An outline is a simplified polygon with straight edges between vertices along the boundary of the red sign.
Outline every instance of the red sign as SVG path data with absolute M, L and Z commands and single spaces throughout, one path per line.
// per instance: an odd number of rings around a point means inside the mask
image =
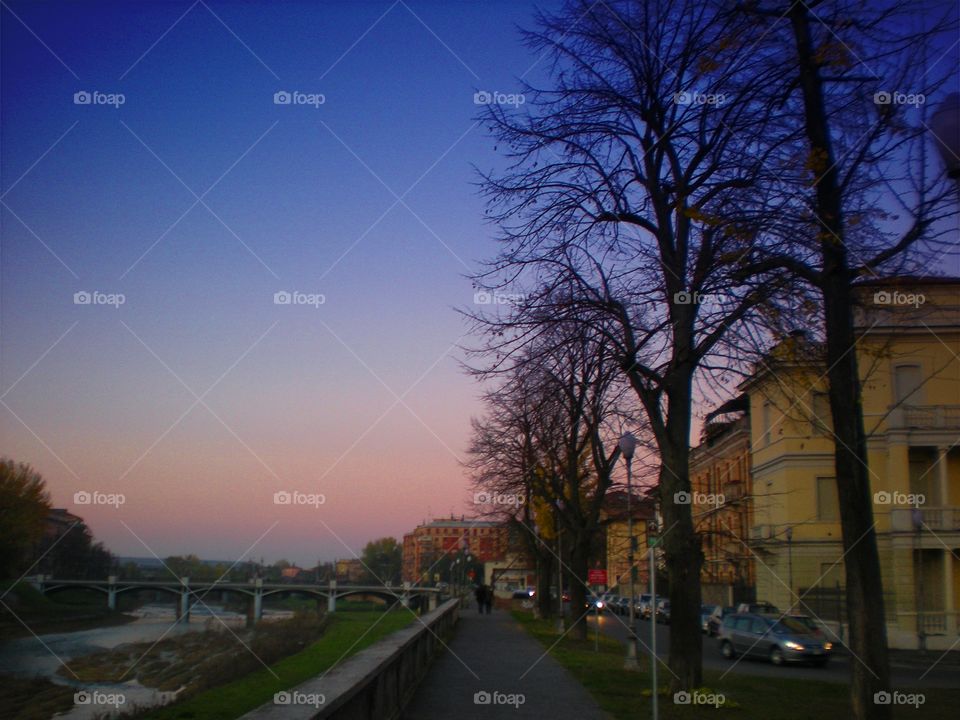
M 604 569 L 588 569 L 588 584 L 593 585 L 607 585 L 607 571 Z
M 468 571 L 467 575 L 470 580 L 472 580 L 475 578 L 476 574 L 474 570 L 469 570 L 471 571 Z

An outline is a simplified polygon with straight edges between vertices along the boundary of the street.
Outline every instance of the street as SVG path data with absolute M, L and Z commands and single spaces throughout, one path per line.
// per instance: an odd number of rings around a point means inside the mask
M 826 667 L 820 668 L 798 664 L 778 667 L 759 659 L 741 658 L 731 661 L 722 657 L 717 640 L 704 635 L 703 665 L 705 669 L 764 677 L 781 677 L 802 680 L 815 680 L 839 683 L 848 683 L 850 678 L 850 656 L 845 653 L 834 655 Z M 912 665 L 896 664 L 891 667 L 891 685 L 895 688 L 922 687 L 960 687 L 960 669 L 953 665 L 938 664 L 929 670 L 942 653 L 930 652 L 930 663 Z M 604 612 L 600 617 L 600 631 L 625 643 L 628 631 L 628 618 Z M 657 657 L 666 662 L 669 653 L 670 629 L 667 625 L 657 624 Z M 640 655 L 649 655 L 651 642 L 650 631 L 650 621 L 638 620 L 639 650 Z M 591 638 L 596 626 L 595 619 L 592 615 L 589 619 Z

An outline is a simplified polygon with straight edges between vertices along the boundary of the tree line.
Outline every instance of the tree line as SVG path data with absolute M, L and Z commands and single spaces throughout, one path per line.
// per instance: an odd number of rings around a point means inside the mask
M 934 100 L 955 82 L 955 63 L 940 61 L 957 34 L 956 7 L 942 2 L 623 0 L 604 3 L 572 0 L 556 13 L 540 13 L 522 36 L 542 67 L 542 81 L 522 81 L 523 108 L 485 104 L 481 117 L 506 165 L 479 173 L 488 214 L 501 247 L 472 278 L 478 291 L 510 297 L 510 302 L 467 311 L 478 342 L 468 349 L 470 371 L 487 382 L 484 416 L 475 421 L 469 466 L 479 487 L 523 492 L 529 503 L 493 509 L 526 527 L 533 556 L 552 567 L 543 534 L 568 541 L 572 608 L 582 607 L 586 566 L 602 500 L 613 484 L 617 434 L 628 427 L 646 441 L 663 526 L 660 531 L 671 604 L 670 680 L 672 692 L 701 686 L 700 577 L 703 556 L 690 505 L 673 499 L 690 488 L 690 439 L 697 403 L 730 397 L 732 379 L 745 377 L 764 352 L 799 328 L 809 331 L 825 370 L 832 423 L 851 648 L 851 704 L 855 718 L 890 718 L 890 707 L 872 703 L 874 693 L 889 690 L 889 666 L 879 557 L 874 529 L 853 315 L 858 281 L 899 274 L 924 273 L 951 252 L 949 220 L 956 218 L 956 190 L 936 158 L 939 140 L 928 131 L 929 104 L 899 102 L 900 95 Z

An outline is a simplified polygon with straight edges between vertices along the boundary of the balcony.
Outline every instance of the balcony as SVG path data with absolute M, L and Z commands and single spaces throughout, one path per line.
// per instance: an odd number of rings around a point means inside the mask
M 889 428 L 906 429 L 931 429 L 935 430 L 952 429 L 960 429 L 960 405 L 902 405 L 891 410 L 888 419 Z
M 894 532 L 912 532 L 916 531 L 913 518 L 914 512 L 919 512 L 923 530 L 950 532 L 960 531 L 960 507 L 925 507 L 917 510 L 913 508 L 895 508 L 891 510 L 891 525 Z

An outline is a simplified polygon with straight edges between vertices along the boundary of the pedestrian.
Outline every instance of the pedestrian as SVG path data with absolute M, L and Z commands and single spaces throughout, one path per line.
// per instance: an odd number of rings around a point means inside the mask
M 486 613 L 490 614 L 492 609 L 493 601 L 494 596 L 492 587 L 488 585 L 484 585 L 484 604 Z
M 486 600 L 486 590 L 484 584 L 478 584 L 474 592 L 477 603 L 478 611 L 479 614 L 483 614 Z

